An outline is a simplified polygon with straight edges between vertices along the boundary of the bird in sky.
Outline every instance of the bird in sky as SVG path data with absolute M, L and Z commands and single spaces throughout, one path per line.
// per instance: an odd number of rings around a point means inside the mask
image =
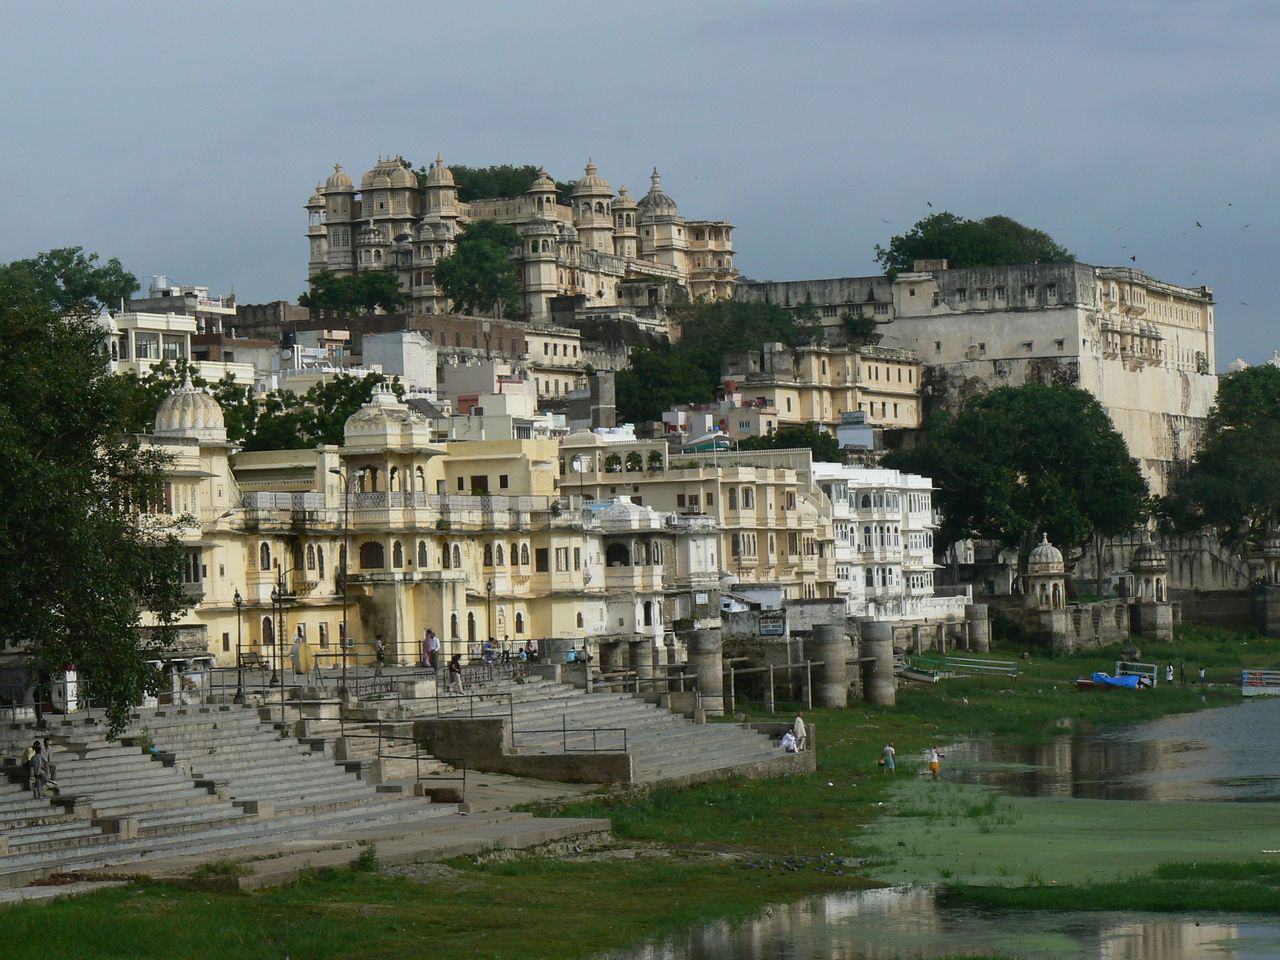
M 1228 207 L 1232 206 L 1232 202 L 1228 202 L 1227 205 Z
M 1246 224 L 1242 226 L 1241 229 L 1247 229 L 1252 224 Z
M 930 201 L 926 201 L 926 205 L 930 208 L 934 207 Z
M 1136 255 L 1131 255 L 1130 258 L 1131 261 L 1136 262 Z
M 1196 276 L 1198 272 L 1198 270 L 1191 272 L 1190 276 Z
M 881 218 L 883 223 L 889 224 L 892 221 L 882 218 Z
M 1245 301 L 1240 301 L 1240 304 L 1246 306 L 1248 306 L 1248 303 Z
M 1195 224 L 1198 228 L 1202 228 L 1202 224 L 1197 220 L 1196 222 L 1195 220 Z

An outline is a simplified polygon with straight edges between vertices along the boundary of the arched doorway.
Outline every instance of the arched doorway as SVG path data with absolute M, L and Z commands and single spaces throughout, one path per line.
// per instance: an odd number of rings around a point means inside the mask
M 274 644 L 274 622 L 270 616 L 262 616 L 262 641 L 263 645 L 270 645 Z
M 474 612 L 469 612 L 467 619 L 467 638 L 469 650 L 474 650 L 477 643 L 477 629 L 476 620 Z

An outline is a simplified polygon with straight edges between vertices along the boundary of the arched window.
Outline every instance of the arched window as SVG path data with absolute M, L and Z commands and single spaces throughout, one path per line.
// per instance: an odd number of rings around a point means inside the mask
M 515 615 L 515 634 L 524 634 L 524 617 L 522 612 L 517 611 Z
M 451 569 L 451 558 L 449 544 L 444 544 L 442 548 L 442 567 L 445 569 Z
M 862 509 L 870 509 L 872 504 L 871 497 L 867 494 L 864 493 L 861 498 L 860 504 Z
M 459 638 L 458 625 L 458 614 L 452 613 L 450 619 L 450 637 L 455 640 Z
M 738 510 L 738 500 L 736 488 L 730 487 L 728 494 L 728 510 Z
M 477 626 L 474 612 L 468 612 L 467 619 L 467 637 L 469 645 L 474 646 L 477 642 Z
M 270 545 L 266 542 L 261 542 L 259 552 L 259 566 L 262 571 L 269 571 L 271 568 L 271 552 Z
M 382 569 L 385 565 L 385 551 L 382 543 L 375 541 L 366 541 L 360 545 L 359 556 L 361 569 Z
M 392 466 L 389 471 L 389 490 L 393 492 L 398 492 L 401 488 L 399 468 Z
M 494 558 L 492 544 L 486 543 L 483 549 L 483 566 L 487 568 L 492 567 Z
M 615 453 L 608 456 L 605 461 L 605 471 L 612 473 L 620 472 L 622 469 L 622 460 L 621 456 Z
M 742 508 L 745 510 L 753 509 L 753 489 L 749 487 L 744 487 L 741 494 L 742 504 Z
M 462 565 L 461 560 L 460 547 L 456 544 L 454 544 L 451 549 L 453 566 L 460 569 Z
M 626 458 L 626 470 L 629 472 L 639 472 L 643 470 L 643 460 L 641 454 L 637 451 L 631 451 Z
M 399 569 L 404 566 L 404 552 L 402 542 L 398 540 L 393 542 L 392 559 L 393 568 Z
M 872 527 L 868 525 L 863 527 L 863 539 L 864 547 L 870 548 L 873 544 Z
M 865 587 L 874 587 L 874 569 L 869 567 L 865 571 Z
M 429 557 L 427 541 L 419 541 L 417 551 L 417 562 L 419 567 L 426 569 L 429 565 Z
M 499 543 L 494 546 L 495 558 L 495 566 L 500 567 L 504 565 L 503 546 Z
M 584 628 L 584 619 L 583 615 L 580 611 L 576 616 L 576 622 L 577 628 L 582 629 Z
M 522 566 L 528 565 L 530 563 L 529 558 L 528 544 L 522 544 L 520 552 L 520 562 Z
M 1062 606 L 1061 585 L 1055 582 L 1052 588 L 1052 605 L 1053 609 L 1060 609 Z
M 511 565 L 516 567 L 519 563 L 519 549 L 517 543 L 511 543 L 510 550 Z
M 293 569 L 299 571 L 303 570 L 305 563 L 303 545 L 299 542 L 294 542 L 292 546 L 292 565 Z
M 317 568 L 318 579 L 323 580 L 325 575 L 325 563 L 323 546 L 316 546 Z
M 308 544 L 306 548 L 306 569 L 313 572 L 316 568 L 316 555 L 314 545 Z
M 274 644 L 274 622 L 270 616 L 263 616 L 261 621 L 262 633 L 262 642 L 265 646 Z
M 426 491 L 425 473 L 423 467 L 418 466 L 415 471 L 415 489 L 419 491 Z

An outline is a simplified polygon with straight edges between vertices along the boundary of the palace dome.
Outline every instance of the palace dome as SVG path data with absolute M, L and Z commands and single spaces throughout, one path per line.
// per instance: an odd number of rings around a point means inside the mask
M 573 196 L 581 196 L 612 195 L 612 189 L 609 183 L 598 175 L 598 168 L 590 159 L 584 169 L 584 176 L 577 181 L 572 192 Z
M 544 168 L 540 168 L 537 177 L 526 192 L 531 193 L 554 192 L 557 190 L 556 184 L 550 177 L 548 171 Z
M 618 187 L 618 193 L 612 205 L 614 210 L 623 209 L 635 209 L 637 205 L 625 186 Z
M 1145 534 L 1143 541 L 1132 554 L 1131 566 L 1136 569 L 1143 568 L 1148 569 L 1167 568 L 1167 557 L 1157 544 L 1151 540 L 1149 534 Z
M 541 217 L 535 217 L 520 227 L 520 232 L 526 236 L 555 236 L 558 232 L 557 222 Z
M 1064 558 L 1061 551 L 1048 541 L 1047 534 L 1042 534 L 1042 540 L 1030 553 L 1028 559 L 1028 574 L 1062 574 L 1065 570 Z
M 669 216 L 674 217 L 679 215 L 677 205 L 673 198 L 662 191 L 660 176 L 655 166 L 651 175 L 651 189 L 637 204 L 645 216 Z
M 349 190 L 353 189 L 353 182 L 350 176 L 344 171 L 341 163 L 335 163 L 334 168 L 334 173 L 329 176 L 326 182 L 326 190 Z
M 182 436 L 214 441 L 226 441 L 224 416 L 220 406 L 212 396 L 203 390 L 195 388 L 189 378 L 180 388 L 162 401 L 157 411 L 154 433 L 158 436 L 178 437 Z
M 442 155 L 438 152 L 435 162 L 430 165 L 426 180 L 427 186 L 454 186 L 455 182 L 451 171 L 443 162 Z

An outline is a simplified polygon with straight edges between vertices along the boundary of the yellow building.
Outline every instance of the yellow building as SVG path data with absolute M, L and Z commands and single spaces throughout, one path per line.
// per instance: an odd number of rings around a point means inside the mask
M 442 639 L 442 653 L 476 656 L 485 637 L 513 647 L 532 639 L 553 655 L 571 645 L 627 645 L 627 663 L 663 664 L 676 653 L 669 625 L 674 616 L 712 616 L 719 596 L 693 611 L 690 596 L 708 596 L 718 584 L 711 531 L 623 501 L 591 511 L 559 489 L 557 444 L 549 440 L 434 442 L 431 421 L 383 391 L 348 419 L 342 447 L 236 453 L 226 439 L 221 410 L 211 396 L 187 386 L 161 404 L 156 433 L 146 440 L 173 455 L 172 477 L 158 521 L 171 523 L 189 545 L 187 576 L 193 606 L 180 625 L 184 637 L 199 637 L 220 662 L 234 665 L 237 645 L 275 665 L 301 640 L 324 667 L 340 663 L 344 620 L 353 658 L 368 662 L 376 636 L 384 636 L 389 663 L 418 663 L 427 627 Z
M 794 450 L 670 455 L 663 440 L 639 440 L 629 434 L 576 433 L 565 438 L 560 450 L 562 491 L 602 500 L 626 495 L 632 502 L 685 517 L 709 516 L 720 537 L 718 563 L 723 572 L 741 583 L 781 585 L 792 600 L 835 596 L 834 535 L 829 501 L 813 481 L 810 450 Z
M 724 389 L 777 409 L 778 429 L 815 423 L 834 435 L 845 413 L 863 411 L 869 424 L 886 428 L 915 429 L 922 423 L 921 361 L 913 351 L 873 346 L 856 347 L 813 344 L 792 348 L 780 343 L 766 343 L 760 351 L 726 355 L 722 368 Z

